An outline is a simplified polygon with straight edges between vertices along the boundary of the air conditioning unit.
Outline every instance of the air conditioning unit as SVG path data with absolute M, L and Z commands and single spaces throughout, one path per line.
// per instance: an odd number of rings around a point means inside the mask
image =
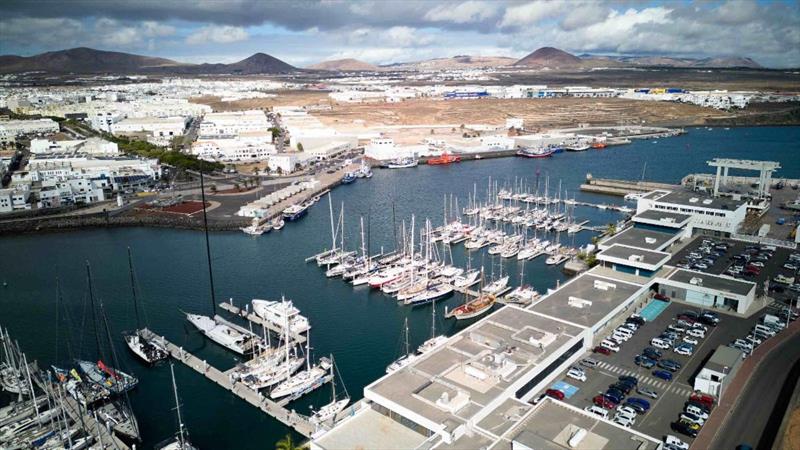
M 699 200 L 699 198 L 695 197 L 693 197 L 689 199 L 689 202 L 692 203 L 697 203 Z
M 616 284 L 605 281 L 599 280 L 595 280 L 592 286 L 596 289 L 606 291 L 610 289 L 614 289 L 616 288 Z
M 630 255 L 627 259 L 632 262 L 642 262 L 643 260 L 643 256 L 641 255 Z
M 570 296 L 568 300 L 568 305 L 572 307 L 581 309 L 587 307 L 591 307 L 592 303 L 591 301 L 571 296 Z
M 689 282 L 690 284 L 695 285 L 702 286 L 702 278 L 696 277 L 692 277 Z
M 712 203 L 714 201 L 711 199 L 704 199 L 702 203 L 705 205 L 708 205 Z
M 650 244 L 655 244 L 657 241 L 657 239 L 652 237 L 646 237 L 645 239 L 645 243 Z

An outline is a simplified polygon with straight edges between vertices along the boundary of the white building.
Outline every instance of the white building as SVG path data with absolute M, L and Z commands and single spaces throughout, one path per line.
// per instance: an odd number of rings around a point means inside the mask
M 711 357 L 696 376 L 694 382 L 694 390 L 716 397 L 718 399 L 723 395 L 728 385 L 735 375 L 742 363 L 742 352 L 738 349 L 731 347 L 720 345 L 714 352 Z
M 344 141 L 346 142 L 337 141 L 333 141 L 327 144 L 310 148 L 311 149 L 304 149 L 304 152 L 311 157 L 321 160 L 329 159 L 341 155 L 355 148 L 352 142 Z
M 272 154 L 276 153 L 276 148 L 271 142 L 271 134 L 254 134 L 246 136 L 224 137 L 215 138 L 207 136 L 199 139 L 193 143 L 191 149 L 192 153 L 205 160 L 224 161 L 228 162 L 235 161 L 258 161 L 268 159 Z
M 11 188 L 6 189 L 0 189 L 0 213 L 4 213 L 31 209 L 31 204 L 29 200 L 30 196 L 30 191 L 25 189 Z
M 246 111 L 222 112 L 205 114 L 199 127 L 199 137 L 236 136 L 245 133 L 253 133 L 251 132 L 266 133 L 271 126 L 264 112 L 259 110 L 250 110 Z
M 182 136 L 185 130 L 188 120 L 183 117 L 169 117 L 165 118 L 151 117 L 144 117 L 140 118 L 127 118 L 111 125 L 111 130 L 114 135 L 131 135 L 144 134 L 151 138 L 160 145 L 166 145 L 173 137 Z
M 46 154 L 68 152 L 72 152 L 102 156 L 114 156 L 119 154 L 118 144 L 96 137 L 92 137 L 85 140 L 63 140 L 35 139 L 31 140 L 30 149 L 31 153 L 36 154 Z
M 727 197 L 706 197 L 697 193 L 686 191 L 674 191 L 656 190 L 643 195 L 637 202 L 637 214 L 649 209 L 684 214 L 692 216 L 685 230 L 686 236 L 690 236 L 696 231 L 705 231 L 718 236 L 727 236 L 737 233 L 739 228 L 746 218 L 748 204 L 744 200 Z
M 59 131 L 59 124 L 51 119 L 39 119 L 37 120 L 18 120 L 0 121 L 0 143 L 13 143 L 18 136 L 27 135 L 55 133 Z
M 381 162 L 387 162 L 398 158 L 417 157 L 428 153 L 428 146 L 424 145 L 402 146 L 397 146 L 392 138 L 380 137 L 371 139 L 369 144 L 365 148 L 365 157 Z

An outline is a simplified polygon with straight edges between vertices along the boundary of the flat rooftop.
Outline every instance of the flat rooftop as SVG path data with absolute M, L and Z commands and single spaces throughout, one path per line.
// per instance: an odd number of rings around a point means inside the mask
M 634 222 L 639 221 L 647 221 L 648 223 L 657 222 L 662 226 L 679 228 L 689 220 L 691 219 L 691 215 L 672 212 L 654 209 L 649 209 L 639 214 L 638 214 L 633 217 Z
M 605 318 L 622 303 L 634 295 L 641 287 L 640 285 L 619 280 L 594 276 L 591 270 L 577 277 L 554 292 L 544 297 L 539 302 L 527 308 L 530 310 L 547 316 L 556 318 L 588 328 L 593 327 Z
M 435 424 L 442 425 L 449 431 L 468 421 L 490 402 L 507 393 L 510 386 L 554 353 L 563 351 L 563 347 L 573 342 L 583 329 L 513 306 L 506 306 L 455 335 L 445 344 L 406 367 L 382 378 L 365 388 L 365 397 L 378 403 L 389 403 L 412 411 Z
M 650 266 L 659 266 L 667 262 L 672 255 L 669 253 L 656 251 L 652 251 L 618 244 L 614 244 L 598 254 L 598 259 L 605 261 L 617 262 L 613 260 L 622 260 L 623 263 L 627 263 L 635 266 L 644 264 Z
M 658 202 L 663 202 L 677 204 L 687 206 L 729 210 L 733 211 L 746 202 L 745 200 L 735 200 L 729 197 L 714 197 L 706 196 L 700 193 L 681 190 L 676 190 L 659 199 Z
M 713 370 L 717 372 L 726 374 L 729 373 L 730 369 L 742 361 L 742 351 L 736 348 L 720 345 L 714 352 L 704 367 Z
M 547 398 L 535 408 L 509 432 L 492 446 L 490 450 L 501 450 L 519 448 L 515 444 L 538 450 L 563 450 L 567 449 L 590 450 L 655 450 L 661 445 L 659 440 L 601 419 L 576 408 Z M 569 440 L 581 429 L 586 430 L 586 436 L 576 444 L 570 445 Z
M 366 408 L 344 421 L 315 441 L 315 445 L 327 450 L 355 450 L 372 449 L 403 450 L 416 448 L 425 441 L 427 437 L 370 408 Z
M 603 247 L 609 247 L 617 244 L 632 247 L 640 248 L 653 251 L 659 251 L 666 247 L 666 245 L 676 237 L 677 232 L 658 231 L 640 228 L 630 227 L 613 236 L 600 242 L 599 245 Z
M 700 272 L 683 269 L 677 269 L 668 276 L 667 279 L 673 281 L 686 284 L 692 284 L 706 288 L 716 290 L 725 293 L 730 293 L 742 296 L 746 296 L 755 287 L 755 283 L 745 281 L 722 275 L 716 275 Z M 693 278 L 697 283 L 692 283 Z

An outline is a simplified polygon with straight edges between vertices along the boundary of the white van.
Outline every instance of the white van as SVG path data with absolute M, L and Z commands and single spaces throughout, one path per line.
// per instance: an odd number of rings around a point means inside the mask
M 608 411 L 596 405 L 587 406 L 584 410 L 589 413 L 597 415 L 603 418 L 603 419 L 607 419 L 608 417 Z
M 708 414 L 696 406 L 694 405 L 687 405 L 685 408 L 685 412 L 693 414 L 699 417 L 704 420 L 708 420 Z
M 633 332 L 633 331 L 627 328 L 623 327 L 619 327 L 614 330 L 614 333 L 618 333 L 627 335 L 628 337 L 632 337 L 634 333 Z
M 693 328 L 688 330 L 687 330 L 686 334 L 693 337 L 700 338 L 704 338 L 705 336 L 705 332 L 700 328 Z
M 620 349 L 618 345 L 611 341 L 606 339 L 606 340 L 601 341 L 599 345 L 602 347 L 606 348 L 614 352 L 618 352 Z
M 775 336 L 776 333 L 772 328 L 762 324 L 757 324 L 753 327 L 756 332 L 770 336 L 770 337 Z
M 611 336 L 613 339 L 618 341 L 625 342 L 629 340 L 631 336 L 625 334 L 619 333 L 615 331 Z
M 652 346 L 662 349 L 669 349 L 670 345 L 666 342 L 661 339 L 657 338 L 653 338 L 650 342 Z

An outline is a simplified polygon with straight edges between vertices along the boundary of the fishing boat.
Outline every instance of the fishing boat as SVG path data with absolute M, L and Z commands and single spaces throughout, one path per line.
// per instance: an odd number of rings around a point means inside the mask
M 529 158 L 543 158 L 550 157 L 555 153 L 551 148 L 537 147 L 521 147 L 516 153 L 517 156 L 521 156 Z
M 284 220 L 290 221 L 294 221 L 298 220 L 304 216 L 308 211 L 309 205 L 303 204 L 296 204 L 288 207 L 282 211 L 282 216 Z
M 251 301 L 254 313 L 263 319 L 281 328 L 287 323 L 291 333 L 299 334 L 308 331 L 311 327 L 307 318 L 301 315 L 299 309 L 293 305 L 293 302 L 282 297 L 280 301 L 275 301 L 256 299 Z
M 412 157 L 407 157 L 405 158 L 400 158 L 392 160 L 386 164 L 385 168 L 392 169 L 396 169 L 416 167 L 418 164 L 418 160 Z
M 602 142 L 595 142 L 590 146 L 594 149 L 602 149 L 606 148 L 606 144 Z
M 443 165 L 450 164 L 456 162 L 460 162 L 462 158 L 458 155 L 454 155 L 446 152 L 444 152 L 441 156 L 435 157 L 428 160 L 427 165 Z
M 172 381 L 173 391 L 175 399 L 176 411 L 178 423 L 178 430 L 174 438 L 166 442 L 156 445 L 156 450 L 197 450 L 197 447 L 191 444 L 188 438 L 188 433 L 185 428 L 181 415 L 180 402 L 178 395 L 174 372 L 174 367 L 172 363 L 170 363 L 170 370 Z
M 249 226 L 240 228 L 244 233 L 253 236 L 259 236 L 263 234 L 267 233 L 272 230 L 272 224 L 268 223 L 262 224 L 260 222 L 261 218 L 253 218 L 251 223 Z
M 342 380 L 342 386 L 344 391 L 344 395 L 341 399 L 337 397 L 336 384 L 336 375 L 338 372 L 338 368 L 336 365 L 332 355 L 330 356 L 331 364 L 331 377 L 332 401 L 328 404 L 323 406 L 319 409 L 314 411 L 310 419 L 311 423 L 320 424 L 335 418 L 337 414 L 344 410 L 351 400 L 346 388 Z M 342 379 L 339 373 L 339 379 Z
M 352 183 L 357 180 L 357 175 L 352 172 L 348 172 L 342 177 L 341 182 L 343 184 L 348 184 Z
M 568 145 L 564 148 L 568 151 L 572 151 L 575 152 L 584 151 L 588 150 L 590 147 L 590 145 L 582 142 L 579 142 L 579 143 Z
M 278 231 L 282 229 L 285 225 L 285 221 L 280 217 L 276 217 L 272 222 L 272 228 L 276 231 Z
M 387 366 L 386 373 L 390 374 L 410 364 L 418 359 L 420 355 L 415 353 L 411 353 L 409 343 L 409 336 L 408 319 L 406 318 L 404 322 L 403 335 L 405 353 L 400 357 Z
M 152 340 L 148 340 L 142 332 L 139 310 L 138 298 L 132 260 L 131 250 L 128 247 L 128 260 L 130 281 L 136 322 L 136 330 L 123 332 L 124 339 L 129 349 L 138 357 L 147 364 L 154 364 L 159 361 L 167 359 L 169 355 L 166 349 L 162 344 Z

